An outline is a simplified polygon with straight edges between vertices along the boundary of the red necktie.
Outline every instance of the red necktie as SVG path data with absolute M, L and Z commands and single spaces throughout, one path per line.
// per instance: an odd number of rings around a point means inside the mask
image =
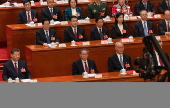
M 170 26 L 168 21 L 168 32 L 170 32 Z
M 28 18 L 27 22 L 30 23 L 31 22 L 30 18 L 30 14 L 28 10 Z
M 77 33 L 75 28 L 74 30 L 74 34 L 76 39 L 77 39 Z
M 164 65 L 160 57 L 159 58 L 160 66 L 164 66 Z
M 85 61 L 84 63 L 85 65 L 85 71 L 89 73 L 89 70 L 87 65 Z
M 18 63 L 14 63 L 14 67 L 16 71 L 16 73 L 18 73 L 18 69 L 16 64 Z

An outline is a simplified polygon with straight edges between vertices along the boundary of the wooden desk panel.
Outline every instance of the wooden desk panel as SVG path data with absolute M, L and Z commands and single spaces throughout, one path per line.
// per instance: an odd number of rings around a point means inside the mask
M 6 27 L 7 45 L 8 53 L 8 57 L 10 57 L 10 52 L 13 48 L 17 48 L 21 50 L 21 58 L 22 60 L 26 60 L 25 55 L 25 45 L 35 45 L 35 34 L 38 29 L 42 28 L 42 26 L 30 27 L 29 27 L 24 24 L 19 24 L 15 25 L 7 25 Z M 65 25 L 57 24 L 53 26 L 50 27 L 54 29 L 55 29 L 60 41 L 60 42 L 64 42 L 64 29 L 66 29 L 69 25 L 70 27 L 70 23 L 68 20 L 68 25 Z M 90 40 L 90 31 L 94 26 L 95 28 L 95 21 L 94 19 L 90 19 L 91 23 L 81 23 L 77 25 L 84 27 L 87 39 L 88 40 Z M 137 19 L 135 20 L 131 20 L 125 21 L 128 25 L 130 29 L 130 35 L 134 36 L 133 30 L 133 26 L 135 22 L 139 21 L 141 19 Z M 111 21 L 108 21 L 104 23 L 104 26 L 108 28 L 109 32 L 109 35 L 111 35 L 110 31 L 113 24 L 115 20 L 114 18 L 111 18 Z M 161 18 L 157 18 L 149 19 L 156 25 L 158 21 L 165 17 L 163 16 L 163 14 Z M 155 28 L 155 32 L 157 29 L 158 28 Z
M 5 34 L 5 26 L 11 24 L 17 24 L 18 20 L 18 13 L 23 9 L 25 8 L 21 6 L 22 7 L 0 7 L 0 17 L 1 15 L 0 20 L 1 24 L 0 25 L 1 34 L 0 35 L 0 40 L 2 40 L 6 39 Z M 82 8 L 83 15 L 84 19 L 86 17 L 86 13 L 87 5 L 95 0 L 89 0 L 89 2 L 78 2 L 77 6 Z M 37 11 L 40 18 L 40 15 L 41 9 L 45 7 L 47 5 L 34 5 L 36 6 L 32 6 L 32 9 L 38 10 Z M 116 2 L 115 1 L 113 5 L 113 0 L 107 0 L 103 2 L 107 2 L 109 9 L 110 12 L 110 7 L 111 7 L 116 4 L 118 3 Z M 68 4 L 56 4 L 54 5 L 60 7 L 61 10 L 63 10 L 67 8 L 68 6 Z M 132 7 L 131 8 L 133 7 L 138 0 L 128 0 L 128 5 Z M 151 1 L 155 4 L 155 8 L 159 0 L 149 0 Z M 134 10 L 133 8 L 132 10 Z
M 71 69 L 72 71 L 72 63 L 80 58 L 79 55 L 79 50 L 82 48 L 86 48 L 90 51 L 89 55 L 89 59 L 91 59 L 95 61 L 99 72 L 104 72 L 108 71 L 107 64 L 108 57 L 115 53 L 114 45 L 116 41 L 117 42 L 121 40 L 119 39 L 114 39 L 113 41 L 114 43 L 112 44 L 102 45 L 101 46 L 100 41 L 92 41 L 90 46 L 84 46 L 80 45 L 75 47 L 71 47 L 70 44 L 70 43 L 65 44 L 68 46 L 65 48 L 48 48 L 38 45 L 31 45 L 26 47 L 26 54 L 27 64 L 29 69 L 34 77 L 44 77 L 59 76 L 70 75 L 72 74 Z M 132 63 L 134 62 L 134 58 L 139 57 L 143 56 L 142 55 L 143 48 L 144 46 L 141 40 L 143 38 L 135 38 L 135 42 L 133 43 L 124 43 L 125 47 L 124 53 L 130 55 L 131 57 Z M 162 49 L 167 48 L 163 51 L 165 51 L 168 53 L 170 53 L 170 51 L 168 51 L 168 46 L 170 46 L 169 40 L 170 41 L 169 37 L 163 36 L 161 36 L 163 42 L 164 44 Z

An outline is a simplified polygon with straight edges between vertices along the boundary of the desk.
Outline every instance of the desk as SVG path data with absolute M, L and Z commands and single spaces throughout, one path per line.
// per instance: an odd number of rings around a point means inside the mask
M 26 60 L 25 55 L 25 45 L 35 45 L 35 34 L 38 29 L 42 28 L 42 26 L 30 27 L 24 24 L 17 24 L 15 25 L 7 25 L 6 28 L 7 43 L 8 55 L 9 59 L 10 57 L 10 52 L 13 48 L 17 48 L 21 50 L 21 58 L 22 60 Z M 67 25 L 65 25 L 57 24 L 53 26 L 50 27 L 54 29 L 55 29 L 61 43 L 62 42 L 64 41 L 64 29 L 66 29 L 69 25 L 70 27 L 70 22 L 69 20 Z M 88 40 L 90 40 L 90 31 L 94 26 L 95 28 L 95 20 L 93 19 L 90 20 L 91 23 L 80 23 L 77 25 L 84 27 L 87 39 Z M 125 21 L 131 29 L 129 29 L 130 31 L 130 33 L 133 37 L 133 27 L 134 23 L 140 20 L 141 19 L 138 19 L 134 20 L 129 20 Z M 108 28 L 108 29 L 110 33 L 111 27 L 112 26 L 115 19 L 113 18 L 111 18 L 111 21 L 108 21 L 104 23 L 104 26 Z M 149 19 L 154 23 L 156 34 L 157 30 L 157 22 L 163 18 L 165 17 L 162 15 L 161 14 L 161 18 L 157 18 Z
M 0 7 L 0 17 L 1 15 L 0 20 L 1 24 L 0 25 L 1 34 L 0 35 L 0 40 L 2 40 L 6 39 L 5 34 L 5 26 L 8 25 L 13 24 L 17 24 L 18 22 L 18 13 L 23 9 L 25 8 L 22 6 L 18 6 L 16 7 Z M 88 4 L 93 1 L 95 0 L 89 0 L 89 2 L 78 2 L 77 6 L 82 8 L 82 12 L 84 17 L 86 17 L 86 12 L 87 4 Z M 37 10 L 39 17 L 40 15 L 41 9 L 45 7 L 47 5 L 34 5 L 36 6 L 32 6 L 32 10 L 33 9 Z M 56 4 L 54 5 L 60 7 L 61 10 L 63 10 L 67 8 L 68 6 L 68 4 L 66 3 L 64 4 Z M 130 4 L 131 8 L 133 8 L 132 5 L 133 7 L 135 5 L 136 1 L 139 1 L 137 0 L 128 0 L 128 4 L 129 6 Z M 107 2 L 109 7 L 109 8 L 114 5 L 112 1 L 113 0 L 107 0 L 104 2 Z M 155 4 L 159 3 L 157 2 L 161 0 L 149 0 L 151 1 Z M 114 3 L 117 4 L 117 2 Z M 155 6 L 156 9 L 156 5 Z M 131 9 L 133 10 L 134 10 L 134 9 Z M 110 12 L 110 9 L 109 10 Z
M 66 43 L 67 47 L 61 48 L 62 47 L 52 48 L 47 48 L 40 45 L 32 45 L 26 46 L 26 54 L 27 64 L 29 69 L 32 74 L 33 77 L 47 77 L 60 76 L 71 75 L 72 65 L 73 61 L 80 59 L 79 54 L 79 50 L 83 48 L 87 48 L 90 52 L 89 55 L 89 59 L 93 60 L 96 62 L 97 68 L 99 72 L 104 72 L 108 71 L 107 65 L 107 61 L 108 57 L 115 53 L 115 51 L 114 44 L 117 42 L 121 40 L 119 39 L 113 39 L 113 44 L 108 44 L 102 45 L 100 41 L 92 41 L 89 43 L 91 44 L 86 46 L 80 45 L 73 47 L 70 46 L 70 43 Z M 132 43 L 124 43 L 125 48 L 124 53 L 130 55 L 131 57 L 132 63 L 133 65 L 134 58 L 143 56 L 142 55 L 142 51 L 144 46 L 142 42 L 142 39 L 143 38 L 139 37 L 134 39 L 136 40 Z M 170 45 L 170 38 L 167 36 L 161 36 L 161 40 L 163 41 L 163 48 L 165 52 L 170 53 L 169 47 Z

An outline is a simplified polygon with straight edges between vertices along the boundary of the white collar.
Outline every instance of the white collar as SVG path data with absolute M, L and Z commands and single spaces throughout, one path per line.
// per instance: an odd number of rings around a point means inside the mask
M 18 62 L 19 61 L 15 62 L 11 59 L 13 64 L 16 63 L 18 64 Z

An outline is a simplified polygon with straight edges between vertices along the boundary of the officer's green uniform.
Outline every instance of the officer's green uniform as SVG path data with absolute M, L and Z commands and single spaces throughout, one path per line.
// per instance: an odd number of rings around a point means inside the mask
M 88 3 L 87 16 L 91 19 L 92 19 L 100 17 L 100 16 L 104 18 L 105 17 L 108 15 L 109 15 L 107 3 L 103 2 L 100 2 L 100 5 L 97 5 L 96 2 L 94 2 L 89 4 Z

